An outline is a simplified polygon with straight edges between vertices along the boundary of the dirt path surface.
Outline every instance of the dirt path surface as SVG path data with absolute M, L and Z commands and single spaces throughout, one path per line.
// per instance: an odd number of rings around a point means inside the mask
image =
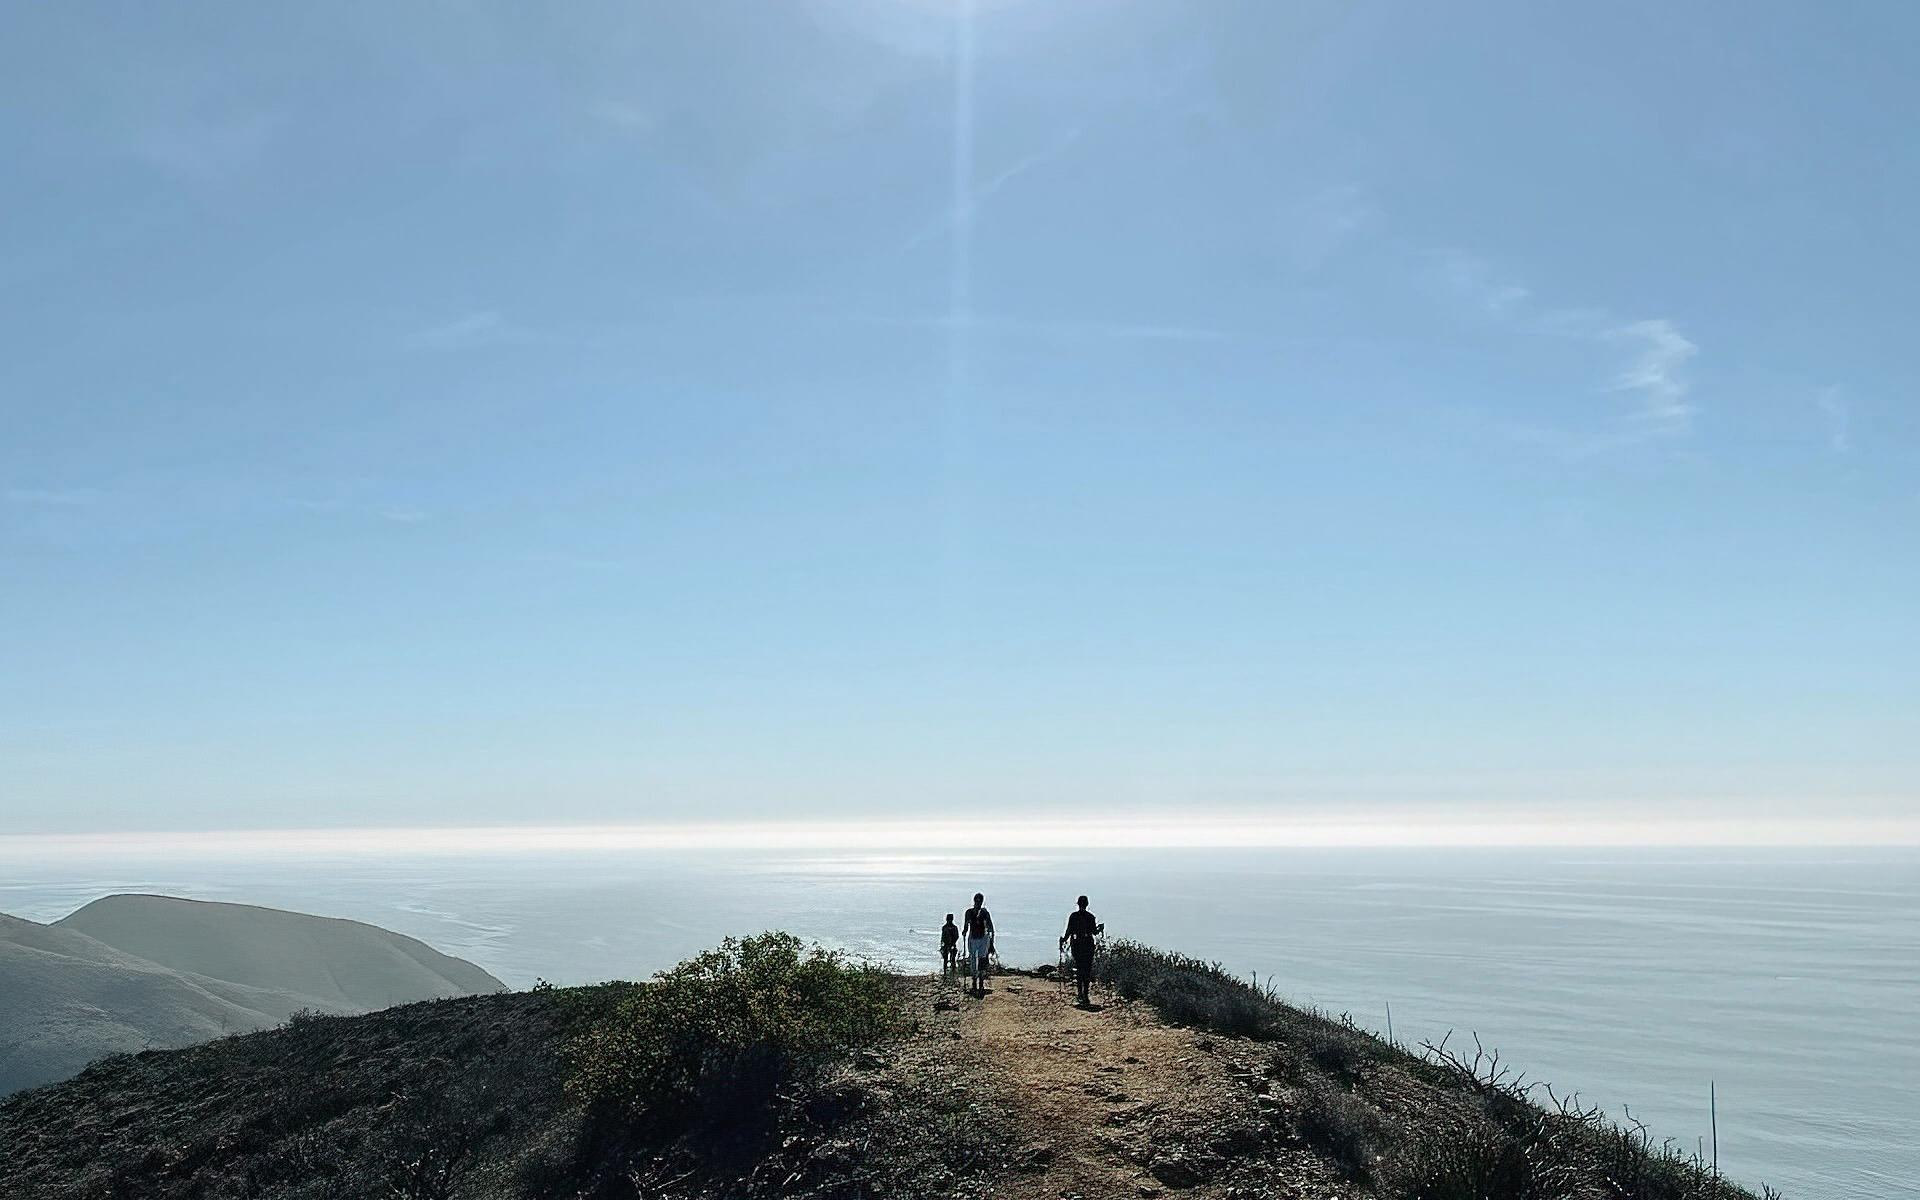
M 1335 1197 L 1349 1194 L 1312 1155 L 1289 1150 L 1278 1123 L 1280 1105 L 1265 1079 L 1265 1055 L 1255 1044 L 1165 1025 L 1146 1006 L 1102 996 L 1092 1009 L 1081 1009 L 1052 980 L 1001 975 L 983 998 L 937 983 L 930 992 L 947 1018 L 949 1060 L 1010 1116 L 1018 1138 L 1008 1150 L 1014 1168 L 993 1193 L 1014 1200 L 1073 1200 L 1174 1194 L 1235 1200 L 1257 1197 Z

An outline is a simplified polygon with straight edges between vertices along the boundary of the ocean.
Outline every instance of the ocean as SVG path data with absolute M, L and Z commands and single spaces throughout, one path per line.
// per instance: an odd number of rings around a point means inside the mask
M 1212 960 L 1272 983 L 1288 998 L 1385 1030 L 1404 1043 L 1477 1036 L 1530 1078 L 1642 1121 L 1686 1151 L 1710 1150 L 1709 1086 L 1717 1093 L 1718 1156 L 1724 1173 L 1747 1184 L 1771 1183 L 1792 1200 L 1920 1196 L 1920 851 L 1421 851 L 1387 850 L 944 853 L 609 852 L 559 856 L 377 857 L 149 864 L 124 859 L 0 862 L 0 912 L 51 921 L 100 895 L 134 890 L 258 904 L 371 921 L 477 962 L 513 986 L 644 977 L 730 935 L 778 927 L 910 970 L 933 967 L 940 921 L 982 890 L 997 921 L 1002 959 L 1020 965 L 1055 961 L 1057 936 L 1076 894 L 1086 892 L 1109 932 Z

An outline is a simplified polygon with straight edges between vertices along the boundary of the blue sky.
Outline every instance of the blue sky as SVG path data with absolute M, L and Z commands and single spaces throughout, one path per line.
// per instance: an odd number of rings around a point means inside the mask
M 789 4 L 13 6 L 0 21 L 0 129 L 8 212 L 0 228 L 0 809 L 11 832 L 949 817 L 958 813 L 1531 814 L 1540 819 L 1886 821 L 1920 832 L 1920 461 L 1912 330 L 1920 212 L 1920 11 L 1907 4 L 1334 5 L 827 0 Z

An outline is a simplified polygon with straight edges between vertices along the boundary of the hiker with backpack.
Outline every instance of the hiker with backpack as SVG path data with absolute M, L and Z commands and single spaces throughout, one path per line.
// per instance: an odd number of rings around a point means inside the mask
M 991 913 L 985 908 L 983 894 L 975 893 L 972 905 L 964 914 L 963 925 L 965 931 L 972 989 L 977 994 L 984 995 L 988 970 L 988 957 L 993 948 L 994 928 Z
M 1097 937 L 1104 932 L 1104 927 L 1088 909 L 1088 896 L 1080 895 L 1077 901 L 1077 909 L 1069 915 L 1060 942 L 1062 948 L 1071 948 L 1078 999 L 1080 1006 L 1090 1006 L 1090 994 Z

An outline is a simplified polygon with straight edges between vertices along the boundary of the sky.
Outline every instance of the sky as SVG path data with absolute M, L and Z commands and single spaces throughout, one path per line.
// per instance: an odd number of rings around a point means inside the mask
M 0 34 L 0 835 L 311 829 L 1052 821 L 1062 837 L 1117 821 L 1536 831 L 1533 836 L 1920 842 L 1920 436 L 1912 328 L 1920 250 L 1920 10 L 1907 3 L 1615 5 L 830 0 L 745 4 L 9 5 Z

